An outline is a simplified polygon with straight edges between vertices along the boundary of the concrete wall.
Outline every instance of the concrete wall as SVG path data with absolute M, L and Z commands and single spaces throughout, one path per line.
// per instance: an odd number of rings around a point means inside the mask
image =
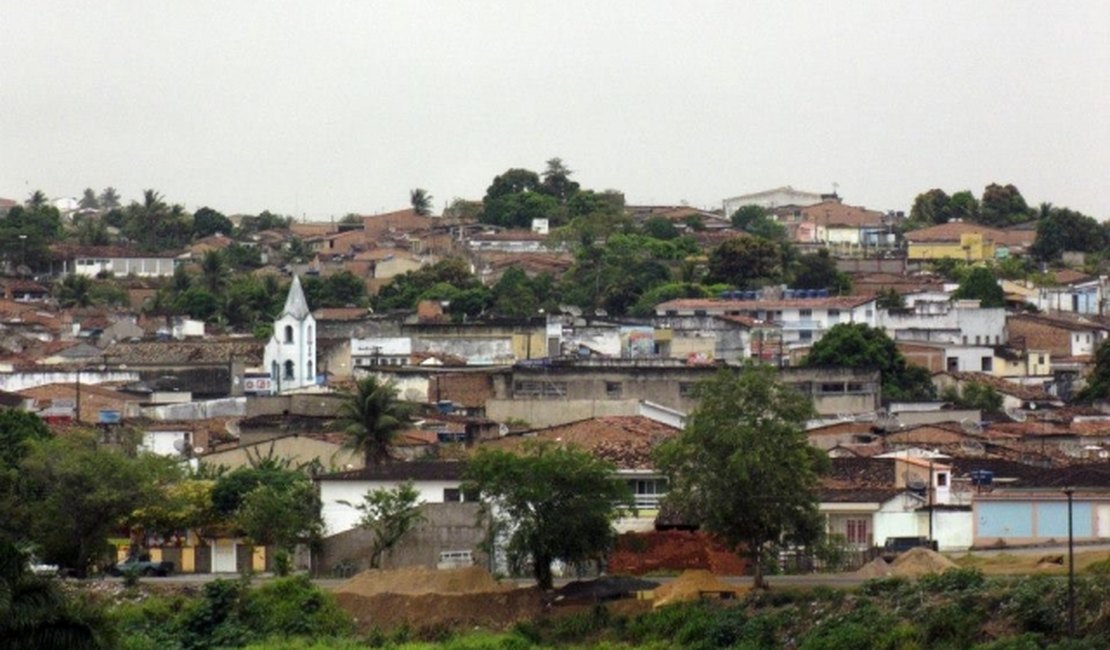
M 64 371 L 48 372 L 20 372 L 0 374 L 0 389 L 9 392 L 15 392 L 50 384 L 77 384 L 77 373 Z M 139 373 L 131 371 L 109 371 L 103 372 L 81 371 L 80 376 L 81 383 L 89 385 L 110 382 L 134 382 L 140 379 Z
M 247 414 L 247 397 L 239 397 L 214 400 L 141 408 L 142 416 L 154 420 L 199 420 L 218 417 L 228 417 L 243 416 Z
M 487 534 L 487 525 L 479 520 L 480 506 L 475 503 L 426 504 L 421 507 L 425 520 L 410 532 L 394 550 L 383 558 L 383 568 L 414 566 L 436 568 L 440 553 L 454 551 L 470 551 L 476 565 L 485 566 L 489 560 L 480 548 Z M 338 565 L 345 565 L 359 571 L 369 568 L 369 551 L 373 536 L 363 529 L 355 528 L 324 539 L 317 566 L 319 572 L 326 575 L 332 573 Z
M 325 468 L 332 471 L 341 471 L 360 468 L 365 464 L 362 455 L 340 448 L 337 444 L 302 436 L 286 436 L 263 443 L 210 453 L 199 457 L 198 460 L 203 464 L 215 467 L 223 466 L 230 470 L 250 465 L 251 460 L 259 455 L 263 458 L 270 456 L 281 459 L 288 459 L 294 466 L 317 461 Z
M 635 399 L 617 400 L 585 400 L 505 399 L 494 399 L 487 400 L 486 409 L 486 417 L 497 422 L 504 422 L 511 419 L 524 421 L 533 427 L 547 427 L 593 417 L 625 415 L 638 415 L 640 411 L 640 401 Z
M 1032 496 L 1013 495 L 981 496 L 973 502 L 974 528 L 974 542 L 976 546 L 992 546 L 1000 543 L 1014 545 L 1040 543 L 1051 541 L 1064 542 L 1067 538 L 1067 502 L 1064 494 L 1055 493 Z M 1072 512 L 1075 539 L 1081 541 L 1110 540 L 1110 495 L 1091 496 L 1075 495 Z
M 877 325 L 885 330 L 890 337 L 897 340 L 938 341 L 954 344 L 975 345 L 1007 344 L 1006 316 L 1004 308 L 975 308 L 951 307 L 940 313 L 926 313 L 922 311 L 882 310 L 878 312 Z
M 361 514 L 352 506 L 341 503 L 345 501 L 352 504 L 361 503 L 367 492 L 380 488 L 393 489 L 401 482 L 396 481 L 331 480 L 319 480 L 322 513 L 326 535 L 332 535 L 356 528 Z M 414 486 L 420 494 L 419 501 L 423 503 L 438 504 L 444 503 L 444 489 L 458 489 L 461 481 L 415 481 Z

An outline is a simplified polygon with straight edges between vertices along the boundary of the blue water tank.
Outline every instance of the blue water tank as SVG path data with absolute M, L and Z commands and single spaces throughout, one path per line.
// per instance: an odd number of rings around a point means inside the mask
M 829 290 L 827 289 L 821 289 L 819 290 L 818 291 L 818 297 L 824 298 L 829 296 Z
M 989 470 L 974 470 L 968 473 L 973 486 L 988 486 L 992 485 L 993 479 L 993 472 Z

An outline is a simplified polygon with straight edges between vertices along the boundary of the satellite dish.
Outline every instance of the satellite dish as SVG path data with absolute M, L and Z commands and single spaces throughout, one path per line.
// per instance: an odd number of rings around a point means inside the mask
M 508 424 L 501 423 L 498 428 L 499 436 L 503 437 L 509 434 L 509 429 Z
M 195 447 L 192 451 L 196 454 L 201 454 L 205 452 L 205 448 L 203 447 Z
M 980 442 L 971 440 L 966 440 L 961 442 L 961 448 L 967 455 L 980 456 L 985 453 L 985 448 Z
M 1023 411 L 1019 409 L 1010 407 L 1005 409 L 1005 414 L 1014 421 L 1019 423 L 1027 421 L 1027 414 Z
M 963 430 L 967 433 L 974 434 L 978 434 L 982 433 L 983 429 L 979 422 L 976 421 L 969 418 L 964 418 L 960 423 Z
M 187 443 L 182 439 L 178 439 L 173 442 L 173 448 L 179 453 L 184 453 L 187 447 Z

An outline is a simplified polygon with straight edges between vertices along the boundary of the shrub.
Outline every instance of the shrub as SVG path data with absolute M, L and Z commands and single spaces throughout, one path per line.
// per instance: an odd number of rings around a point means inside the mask
M 311 637 L 344 635 L 353 631 L 353 623 L 345 612 L 337 606 L 333 598 L 316 587 L 304 576 L 294 576 L 273 580 L 251 591 L 249 595 L 249 606 L 253 616 L 258 621 L 264 635 L 303 636 Z
M 918 584 L 924 591 L 932 593 L 961 592 L 980 589 L 985 585 L 985 578 L 980 570 L 973 568 L 952 568 L 940 574 L 928 574 L 920 578 Z

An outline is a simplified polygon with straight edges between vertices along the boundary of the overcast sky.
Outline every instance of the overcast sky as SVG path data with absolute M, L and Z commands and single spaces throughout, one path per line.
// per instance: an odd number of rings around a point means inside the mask
M 513 166 L 541 171 L 547 158 L 561 156 L 585 188 L 624 190 L 628 202 L 717 207 L 725 197 L 786 185 L 808 191 L 831 191 L 836 182 L 845 201 L 878 209 L 908 209 L 916 194 L 933 187 L 980 192 L 988 182 L 1015 183 L 1032 205 L 1046 200 L 1106 219 L 1110 212 L 1110 1 L 1026 2 L 709 2 L 683 1 L 262 2 L 190 1 L 74 2 L 0 0 L 0 197 L 23 199 L 36 188 L 55 198 L 113 185 L 130 201 L 151 187 L 192 210 L 207 204 L 226 213 L 273 211 L 316 219 L 404 208 L 411 188 L 426 187 L 439 207 L 454 197 L 480 199 L 493 176 Z

